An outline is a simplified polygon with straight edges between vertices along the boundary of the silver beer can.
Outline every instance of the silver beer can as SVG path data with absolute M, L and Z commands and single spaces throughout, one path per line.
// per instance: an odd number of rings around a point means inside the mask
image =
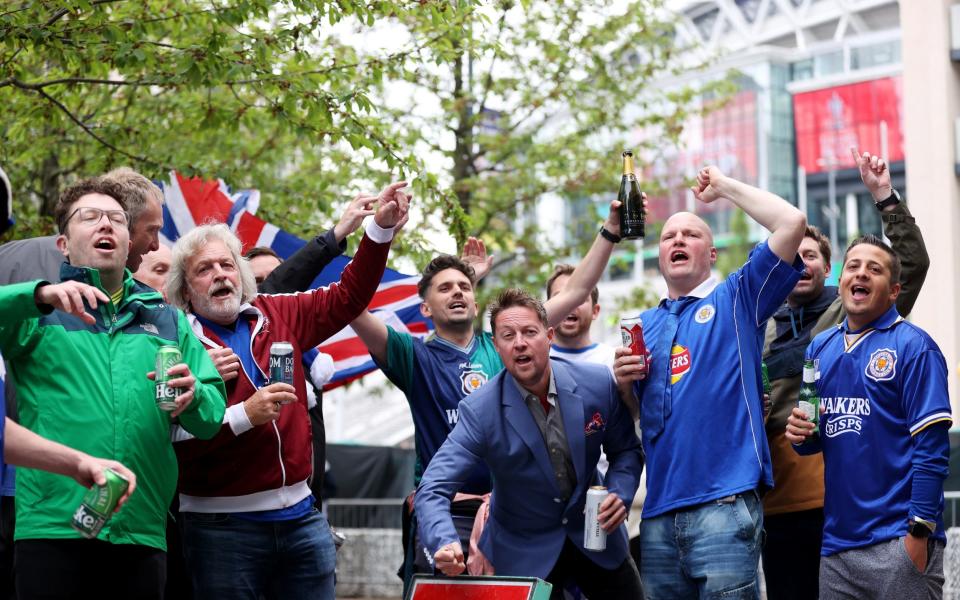
M 285 383 L 292 386 L 294 385 L 294 357 L 292 344 L 284 341 L 272 343 L 270 348 L 269 367 L 269 375 L 270 383 Z
M 608 494 L 607 488 L 603 486 L 591 486 L 586 495 L 584 530 L 584 549 L 591 551 L 602 551 L 606 549 L 607 533 L 601 528 L 599 520 L 599 507 Z

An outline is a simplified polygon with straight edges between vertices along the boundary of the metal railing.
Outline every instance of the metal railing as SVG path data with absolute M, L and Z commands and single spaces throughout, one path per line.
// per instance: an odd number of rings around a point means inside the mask
M 944 507 L 943 520 L 945 528 L 957 527 L 960 522 L 960 491 L 945 491 L 944 494 L 945 503 Z
M 397 498 L 370 499 L 366 498 L 331 498 L 325 502 L 328 520 L 333 527 L 348 528 L 401 528 L 402 504 L 404 499 Z M 943 518 L 945 528 L 956 527 L 960 524 L 960 491 L 944 491 L 945 503 Z
M 365 498 L 332 498 L 324 502 L 328 520 L 333 527 L 340 528 L 377 528 L 400 529 L 401 525 L 403 498 L 385 498 L 381 499 Z

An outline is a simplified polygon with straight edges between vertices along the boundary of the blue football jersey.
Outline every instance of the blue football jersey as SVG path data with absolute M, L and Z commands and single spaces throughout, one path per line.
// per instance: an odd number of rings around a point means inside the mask
M 888 540 L 905 535 L 910 512 L 912 485 L 913 436 L 933 424 L 949 425 L 951 418 L 945 358 L 935 343 L 924 331 L 905 321 L 892 308 L 862 332 L 850 333 L 845 322 L 817 336 L 808 347 L 806 355 L 816 361 L 818 391 L 823 409 L 820 426 L 820 440 L 825 466 L 825 521 L 822 554 L 827 555 Z M 935 537 L 945 539 L 942 520 L 943 498 L 941 491 Z
M 689 294 L 686 301 L 663 301 L 659 307 L 641 313 L 645 342 L 654 359 L 664 355 L 662 345 L 670 343 L 668 385 L 672 387 L 672 406 L 662 432 L 653 439 L 643 439 L 648 477 L 643 517 L 647 518 L 755 488 L 762 484 L 773 487 L 772 468 L 763 422 L 760 366 L 765 320 L 779 308 L 799 278 L 803 265 L 798 256 L 793 264 L 782 261 L 764 242 L 756 247 L 745 265 L 721 282 L 710 279 Z M 685 302 L 678 316 L 678 329 L 673 341 L 661 339 L 669 302 Z M 642 404 L 652 401 L 643 394 L 651 388 L 644 381 L 637 385 Z
M 416 484 L 430 460 L 459 420 L 459 404 L 462 399 L 477 390 L 503 369 L 503 364 L 493 345 L 491 336 L 483 331 L 474 336 L 470 348 L 463 349 L 433 334 L 425 340 L 388 328 L 387 363 L 379 365 L 388 378 L 404 392 L 410 406 L 415 428 L 417 460 Z M 469 478 L 461 492 L 481 494 L 491 490 L 489 471 L 482 463 Z

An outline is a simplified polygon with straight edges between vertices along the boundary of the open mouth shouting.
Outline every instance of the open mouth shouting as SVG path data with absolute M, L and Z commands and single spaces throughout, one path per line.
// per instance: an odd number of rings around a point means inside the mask
M 689 256 L 686 251 L 681 249 L 677 249 L 670 253 L 670 264 L 674 265 L 681 264 L 686 264 L 689 260 Z
M 214 299 L 221 300 L 229 298 L 235 295 L 236 291 L 235 287 L 229 282 L 223 282 L 225 283 L 213 287 L 209 293 L 209 296 Z
M 524 367 L 528 365 L 532 364 L 532 357 L 528 354 L 519 354 L 514 357 L 514 362 L 517 367 Z
M 113 238 L 107 237 L 99 237 L 94 242 L 94 248 L 99 252 L 109 253 L 116 249 L 116 243 Z
M 854 301 L 863 301 L 869 298 L 870 292 L 870 288 L 864 285 L 860 284 L 855 284 L 850 287 L 851 296 Z

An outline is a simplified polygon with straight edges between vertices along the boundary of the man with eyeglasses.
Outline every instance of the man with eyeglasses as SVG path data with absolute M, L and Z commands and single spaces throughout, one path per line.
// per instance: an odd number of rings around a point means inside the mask
M 146 177 L 127 167 L 120 167 L 107 173 L 102 177 L 119 185 L 123 203 L 130 215 L 129 231 L 132 245 L 125 264 L 139 281 L 137 273 L 144 255 L 159 249 L 159 232 L 163 225 L 162 204 L 164 200 L 163 192 Z M 60 268 L 65 259 L 56 244 L 57 235 L 51 235 L 13 241 L 0 245 L 0 285 L 42 279 L 55 282 L 60 280 Z M 0 598 L 11 598 L 15 596 L 12 585 L 13 533 L 15 527 L 13 506 L 15 490 L 15 479 L 12 467 L 7 469 L 4 484 L 0 489 L 0 582 L 7 582 L 0 590 Z M 16 387 L 9 382 L 6 388 L 6 412 L 13 420 L 17 421 Z
M 68 261 L 61 267 L 61 284 L 33 281 L 0 288 L 0 345 L 18 389 L 21 423 L 32 431 L 86 453 L 120 461 L 137 474 L 138 490 L 95 538 L 87 540 L 70 527 L 71 517 L 81 500 L 82 491 L 66 479 L 35 470 L 22 470 L 18 476 L 15 558 L 19 597 L 91 597 L 102 592 L 104 581 L 89 576 L 109 565 L 111 591 L 121 597 L 162 598 L 166 573 L 165 517 L 176 486 L 177 465 L 170 439 L 171 417 L 195 437 L 207 439 L 217 434 L 224 415 L 224 386 L 209 357 L 192 333 L 184 315 L 165 302 L 157 291 L 135 281 L 125 266 L 131 246 L 129 220 L 120 185 L 105 178 L 91 178 L 64 189 L 54 213 L 59 231 L 56 244 Z M 170 387 L 179 389 L 175 410 L 167 414 L 154 402 L 153 363 L 159 346 L 178 345 L 184 362 L 168 369 Z

